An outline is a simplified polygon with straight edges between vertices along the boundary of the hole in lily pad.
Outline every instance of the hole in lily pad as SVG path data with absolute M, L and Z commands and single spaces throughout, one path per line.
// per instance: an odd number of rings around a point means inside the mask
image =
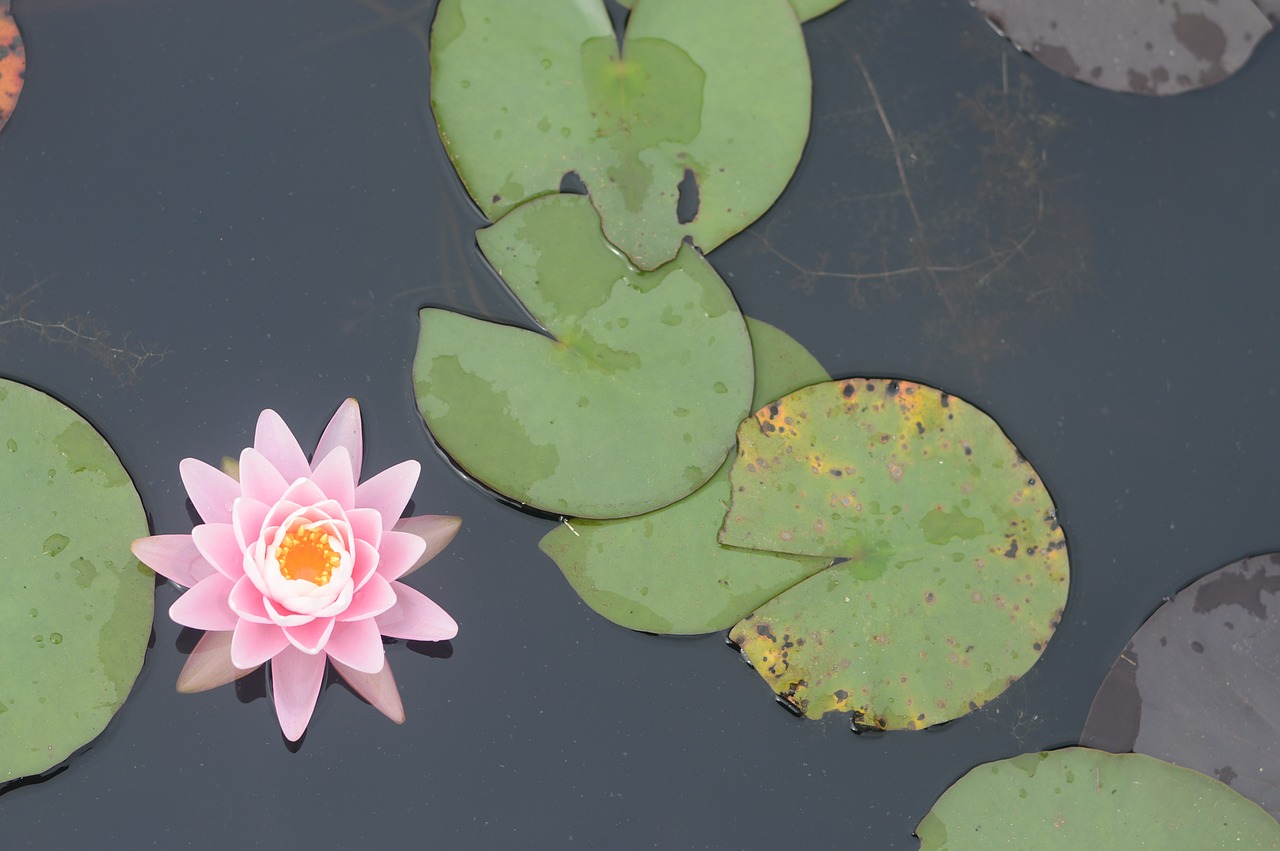
M 693 169 L 685 169 L 684 176 L 678 186 L 679 196 L 677 204 L 677 219 L 680 224 L 688 224 L 694 221 L 697 217 L 700 205 L 698 182 Z

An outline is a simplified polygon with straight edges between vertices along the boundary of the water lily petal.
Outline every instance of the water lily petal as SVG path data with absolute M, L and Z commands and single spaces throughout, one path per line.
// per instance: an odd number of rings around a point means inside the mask
M 380 553 L 379 574 L 389 581 L 401 578 L 420 560 L 427 544 L 422 537 L 411 533 L 392 530 L 384 533 Z
M 242 492 L 240 483 L 223 472 L 206 463 L 193 458 L 186 458 L 179 463 L 180 474 L 189 497 L 200 516 L 206 522 L 230 522 L 233 502 Z
M 229 606 L 239 617 L 259 623 L 271 623 L 273 620 L 268 613 L 262 592 L 256 586 L 249 577 L 243 576 L 234 584 L 228 599 Z
M 293 481 L 288 487 L 282 497 L 282 501 L 296 503 L 300 506 L 310 506 L 327 501 L 328 497 L 309 477 Z M 271 515 L 274 519 L 275 512 Z
M 390 584 L 380 575 L 374 573 L 366 586 L 357 593 L 345 611 L 337 615 L 339 623 L 365 619 L 380 615 L 392 606 L 396 600 L 396 594 Z
M 313 713 L 323 680 L 326 658 L 323 654 L 312 655 L 304 653 L 293 647 L 287 647 L 272 660 L 271 673 L 272 690 L 276 712 L 283 733 L 288 740 L 296 741 L 303 735 Z
M 356 591 L 360 589 L 377 570 L 381 560 L 379 551 L 369 544 L 357 538 L 356 540 L 355 557 L 352 576 Z
M 238 668 L 249 669 L 259 666 L 276 655 L 289 646 L 289 642 L 282 629 L 274 624 L 262 624 L 242 619 L 235 627 L 231 648 L 232 662 Z
M 257 500 L 242 497 L 234 501 L 232 512 L 232 524 L 238 545 L 243 549 L 247 548 L 260 537 L 271 507 Z
M 263 596 L 262 600 L 264 609 L 270 621 L 278 626 L 283 627 L 299 626 L 310 622 L 316 619 L 316 615 L 309 613 L 296 613 L 278 604 L 268 596 Z
M 305 455 L 293 434 L 278 413 L 270 409 L 265 409 L 260 414 L 257 423 L 253 447 L 262 454 L 281 474 L 287 482 L 309 475 L 310 468 Z
M 307 623 L 296 626 L 283 627 L 283 630 L 288 640 L 295 648 L 309 654 L 315 654 L 324 648 L 334 629 L 335 621 L 332 617 L 314 618 Z
M 356 508 L 347 512 L 347 518 L 355 537 L 360 540 L 364 540 L 375 548 L 379 547 L 383 533 L 382 516 L 377 510 L 368 508 Z
M 197 526 L 192 530 L 191 537 L 195 546 L 203 557 L 216 568 L 219 573 L 234 582 L 244 575 L 244 563 L 243 551 L 237 540 L 234 528 L 230 523 L 213 523 Z
M 394 531 L 412 534 L 422 539 L 427 544 L 422 553 L 401 573 L 395 576 L 391 575 L 385 565 L 389 556 L 383 552 L 383 567 L 380 571 L 384 577 L 393 580 L 409 575 L 424 565 L 445 548 L 455 537 L 461 525 L 461 518 L 456 516 L 430 515 L 422 515 L 412 517 L 402 518 L 395 524 Z
M 283 476 L 265 456 L 255 449 L 246 447 L 240 454 L 240 486 L 244 495 L 268 504 L 273 504 L 280 499 L 288 485 Z
M 375 673 L 383 667 L 385 655 L 380 633 L 375 622 L 370 619 L 336 624 L 324 650 L 330 657 L 358 671 L 366 673 Z
M 402 701 L 389 664 L 384 661 L 382 669 L 374 674 L 363 673 L 341 663 L 331 657 L 330 660 L 338 672 L 357 694 L 397 724 L 404 724 L 405 716 Z
M 170 617 L 177 623 L 197 629 L 208 630 L 233 630 L 241 619 L 229 608 L 228 599 L 234 583 L 220 574 L 214 574 L 198 582 L 175 601 L 169 610 Z
M 205 691 L 233 681 L 257 669 L 240 669 L 235 667 L 231 660 L 231 646 L 233 633 L 229 631 L 205 632 L 194 647 L 177 679 L 177 691 L 181 693 L 195 693 Z
M 329 498 L 337 501 L 344 510 L 354 509 L 355 480 L 351 479 L 351 468 L 350 459 L 345 447 L 337 447 L 322 460 L 311 475 L 311 481 Z
M 313 466 L 319 464 L 336 448 L 340 446 L 347 450 L 352 469 L 352 481 L 358 483 L 362 465 L 362 425 L 359 405 L 355 399 L 349 397 L 339 407 L 321 436 L 312 460 Z
M 392 528 L 403 512 L 411 496 L 420 474 L 421 466 L 416 460 L 409 460 L 389 468 L 359 485 L 356 490 L 355 503 L 357 507 L 365 507 L 377 509 L 382 515 L 384 529 Z
M 409 586 L 398 582 L 392 582 L 392 586 L 397 598 L 396 604 L 376 618 L 380 632 L 385 636 L 413 640 L 436 641 L 451 639 L 456 636 L 458 629 L 456 621 L 431 599 Z
M 137 559 L 154 571 L 183 587 L 189 588 L 216 572 L 198 551 L 189 534 L 179 535 L 162 535 L 136 539 L 131 546 L 132 551 Z

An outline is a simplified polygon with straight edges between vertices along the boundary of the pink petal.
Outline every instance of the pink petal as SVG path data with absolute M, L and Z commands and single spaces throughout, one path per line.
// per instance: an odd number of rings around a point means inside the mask
M 177 691 L 181 693 L 195 693 L 208 690 L 233 681 L 249 673 L 255 669 L 238 669 L 231 662 L 231 645 L 233 633 L 228 631 L 205 632 L 197 643 L 187 660 L 177 680 Z
M 360 590 L 375 573 L 380 563 L 380 553 L 369 544 L 357 538 L 355 544 L 354 560 L 352 578 L 356 590 Z
M 461 518 L 454 516 L 428 515 L 401 518 L 395 525 L 394 531 L 412 534 L 426 542 L 426 548 L 400 576 L 389 576 L 385 568 L 380 572 L 389 579 L 397 579 L 410 574 L 418 569 L 437 555 L 452 541 L 460 528 Z M 388 557 L 383 553 L 384 564 Z
M 202 519 L 211 523 L 221 523 L 230 522 L 233 502 L 242 492 L 241 485 L 233 478 L 208 464 L 193 458 L 187 458 L 180 462 L 180 473 L 189 497 Z
M 177 623 L 196 629 L 222 631 L 235 629 L 240 619 L 231 609 L 227 602 L 234 583 L 220 574 L 214 574 L 200 581 L 176 600 L 169 610 L 170 617 Z
M 238 668 L 251 669 L 259 666 L 291 645 L 281 628 L 272 624 L 262 624 L 242 619 L 236 626 L 231 646 L 232 662 Z
M 413 640 L 436 641 L 451 639 L 456 636 L 458 629 L 457 623 L 438 604 L 411 587 L 399 582 L 392 582 L 392 587 L 397 597 L 397 603 L 376 619 L 380 632 L 385 636 Z
M 131 545 L 132 553 L 146 566 L 179 585 L 190 588 L 216 571 L 200 554 L 189 534 L 179 535 L 163 535 L 137 539 Z
M 234 502 L 232 512 L 232 524 L 238 545 L 245 550 L 260 537 L 270 506 L 257 500 L 241 497 Z
M 287 482 L 309 475 L 310 468 L 305 455 L 293 434 L 278 413 L 270 409 L 261 411 L 257 424 L 254 442 L 254 448 L 259 452 L 279 471 Z
M 357 507 L 365 507 L 377 509 L 382 515 L 384 529 L 392 528 L 403 512 L 417 482 L 421 467 L 417 460 L 408 460 L 385 470 L 357 487 L 354 501 Z
M 248 576 L 242 576 L 234 585 L 228 599 L 229 607 L 240 617 L 258 623 L 271 623 L 272 619 L 266 609 L 263 594 Z
M 355 595 L 346 610 L 337 616 L 339 622 L 357 621 L 377 616 L 388 610 L 396 601 L 396 594 L 391 585 L 381 575 L 373 574 L 366 586 Z
M 351 478 L 354 483 L 359 481 L 362 463 L 362 427 L 359 406 L 355 399 L 349 398 L 342 403 L 322 434 L 312 460 L 313 465 L 320 464 L 335 448 L 342 447 L 347 450 L 352 470 Z
M 233 526 L 229 522 L 197 525 L 192 531 L 191 536 L 194 544 L 204 558 L 221 574 L 234 582 L 244 575 L 244 553 L 238 542 Z
M 275 602 L 269 596 L 263 595 L 262 600 L 264 608 L 270 621 L 281 627 L 295 627 L 310 623 L 316 620 L 316 616 L 312 614 L 301 614 L 293 612 L 286 607 Z
M 351 463 L 345 447 L 337 447 L 322 460 L 311 475 L 311 479 L 328 498 L 335 500 L 346 510 L 354 509 L 355 482 L 351 477 Z
M 304 653 L 293 647 L 287 647 L 272 660 L 271 675 L 272 688 L 276 713 L 284 735 L 289 741 L 296 741 L 302 736 L 311 717 L 321 688 L 325 669 L 326 657 L 322 654 L 312 655 Z
M 366 673 L 375 673 L 384 666 L 385 656 L 380 633 L 375 622 L 371 619 L 337 624 L 324 649 L 330 657 L 358 671 Z
M 288 486 L 281 499 L 284 502 L 295 503 L 300 506 L 312 505 L 326 501 L 329 497 L 309 478 L 296 480 Z M 272 511 L 273 519 L 276 513 Z
M 374 674 L 364 673 L 344 665 L 331 657 L 331 661 L 338 672 L 359 695 L 397 724 L 404 724 L 405 716 L 403 706 L 389 663 L 385 663 L 380 671 Z
M 240 484 L 243 495 L 270 505 L 276 503 L 284 493 L 288 484 L 282 475 L 263 454 L 252 448 L 248 448 L 242 451 L 240 458 Z
M 335 625 L 335 619 L 330 617 L 312 619 L 307 623 L 296 626 L 281 627 L 290 643 L 297 649 L 310 654 L 318 653 L 323 648 L 330 637 Z
M 379 574 L 389 581 L 397 579 L 406 574 L 421 557 L 425 547 L 424 539 L 414 534 L 391 530 L 384 533 L 380 549 Z
M 354 536 L 358 539 L 364 540 L 375 548 L 379 547 L 383 533 L 382 516 L 376 509 L 356 508 L 347 512 L 347 519 L 351 526 Z

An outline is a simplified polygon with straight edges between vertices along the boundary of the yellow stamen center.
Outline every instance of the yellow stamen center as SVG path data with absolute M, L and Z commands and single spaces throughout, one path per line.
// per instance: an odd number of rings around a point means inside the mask
M 296 526 L 283 539 L 275 552 L 282 577 L 289 580 L 304 579 L 318 586 L 328 585 L 341 560 L 341 555 L 329 544 L 330 536 L 320 529 Z

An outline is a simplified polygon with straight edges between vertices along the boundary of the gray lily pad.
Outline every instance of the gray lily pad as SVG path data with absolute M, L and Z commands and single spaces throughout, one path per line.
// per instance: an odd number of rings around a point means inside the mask
M 1275 733 L 1280 727 L 1280 554 L 1274 553 L 1236 561 L 1197 580 L 1159 608 L 1139 629 L 1112 668 L 1096 696 L 1081 737 L 1082 744 L 1117 752 L 1133 750 L 1200 771 L 1225 783 L 1266 808 L 1274 816 L 1280 815 L 1280 744 Z
M 574 589 L 591 608 L 615 623 L 640 631 L 668 634 L 695 634 L 725 629 L 769 599 L 826 566 L 830 559 L 769 553 L 725 546 L 715 539 L 729 500 L 729 460 L 700 490 L 667 507 L 635 517 L 610 521 L 577 520 L 554 529 L 541 540 L 541 549 L 556 562 Z M 760 406 L 796 388 L 830 377 L 806 349 L 778 328 L 747 317 L 755 357 L 756 383 L 754 406 Z
M 1018 48 L 1059 73 L 1104 89 L 1148 95 L 1169 95 L 1202 88 L 1221 81 L 1241 68 L 1271 26 L 1259 5 L 1251 0 L 1182 0 L 1173 4 L 1164 0 L 1132 0 L 1083 6 L 1073 0 L 970 0 L 996 30 L 1011 40 Z
M 567 173 L 576 172 L 590 192 L 610 241 L 646 270 L 672 259 L 686 236 L 706 253 L 747 226 L 771 206 L 791 178 L 808 135 L 811 83 L 807 55 L 795 13 L 784 0 L 646 0 L 630 18 L 621 51 L 601 0 L 531 3 L 526 0 L 441 0 L 431 32 L 432 105 L 445 147 L 473 199 L 490 219 L 496 219 L 528 199 L 557 191 Z
M 0 515 L 6 520 L 0 541 L 0 706 L 0 782 L 39 773 L 57 764 L 99 734 L 126 698 L 141 667 L 152 620 L 154 576 L 130 554 L 131 541 L 147 534 L 146 517 L 130 478 L 104 439 L 81 417 L 51 397 L 25 385 L 0 379 Z
M 990 851 L 994 849 L 1036 849 L 1040 851 L 1131 851 L 1135 849 L 1205 851 L 1280 849 L 1280 826 L 1260 807 L 1222 784 L 1196 772 L 1138 754 L 1116 755 L 1085 748 L 1022 755 L 977 766 L 941 795 L 917 829 L 921 851 Z
M 671 263 L 648 273 L 635 267 L 605 241 L 593 205 L 583 196 L 555 195 L 525 204 L 477 235 L 482 251 L 547 335 L 434 309 L 422 310 L 419 345 L 414 364 L 414 385 L 420 409 L 437 442 L 466 472 L 495 491 L 521 503 L 566 516 L 606 518 L 634 515 L 669 504 L 696 490 L 721 466 L 734 440 L 734 429 L 748 411 L 753 383 L 751 342 L 733 296 L 711 266 L 687 245 Z

